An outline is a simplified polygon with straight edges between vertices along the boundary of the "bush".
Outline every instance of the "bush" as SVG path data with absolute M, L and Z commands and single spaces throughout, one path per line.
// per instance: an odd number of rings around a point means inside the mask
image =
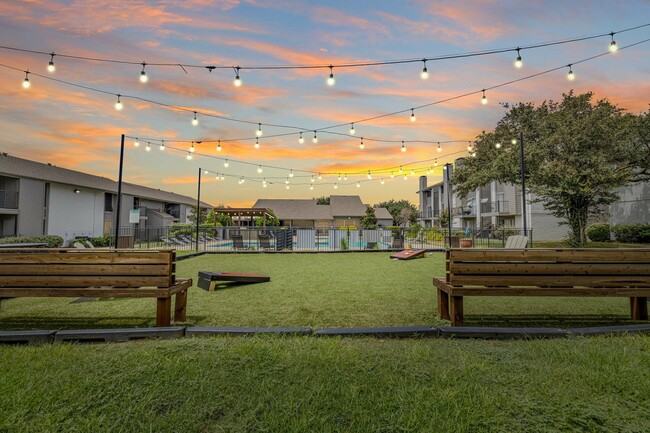
M 598 223 L 590 225 L 586 230 L 586 233 L 589 239 L 594 242 L 607 242 L 611 240 L 610 236 L 611 228 L 609 224 L 605 223 Z
M 0 243 L 4 244 L 19 243 L 45 243 L 48 244 L 42 248 L 57 248 L 63 246 L 64 240 L 62 237 L 54 235 L 43 235 L 41 236 L 31 236 L 9 237 L 4 238 L 0 239 Z
M 90 242 L 96 247 L 107 247 L 111 246 L 113 237 L 109 235 L 108 235 L 103 236 L 90 238 Z
M 638 224 L 636 225 L 617 225 L 612 227 L 616 240 L 622 243 L 650 243 L 650 224 Z

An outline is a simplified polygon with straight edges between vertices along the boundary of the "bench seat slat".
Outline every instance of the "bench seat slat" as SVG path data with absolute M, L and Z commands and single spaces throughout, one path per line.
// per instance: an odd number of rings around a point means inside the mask
M 455 249 L 449 250 L 453 262 L 486 260 L 489 261 L 525 261 L 529 262 L 540 261 L 569 261 L 578 260 L 582 261 L 623 262 L 629 261 L 641 263 L 650 263 L 650 249 L 627 249 L 623 250 L 613 249 L 539 249 L 534 249 L 515 250 L 493 249 Z
M 597 275 L 592 276 L 570 275 L 555 276 L 543 275 L 459 275 L 451 274 L 451 284 L 455 286 L 563 286 L 601 286 L 618 287 L 622 286 L 645 287 L 650 287 L 650 278 L 641 276 L 631 276 Z
M 578 275 L 582 274 L 589 275 L 645 275 L 650 276 L 650 263 L 640 264 L 626 262 L 618 263 L 523 263 L 496 263 L 492 262 L 488 263 L 455 262 L 453 268 L 454 276 L 463 275 L 481 274 L 518 275 L 556 275 L 560 276 L 569 275 Z
M 118 275 L 165 276 L 169 274 L 169 265 L 165 264 L 56 264 L 52 264 L 45 266 L 42 264 L 4 264 L 0 263 L 0 278 L 7 276 L 29 275 L 50 276 L 75 275 L 102 275 L 106 276 L 113 275 Z
M 172 251 L 113 251 L 109 250 L 101 251 L 93 250 L 89 252 L 77 249 L 70 249 L 54 250 L 50 249 L 36 250 L 32 250 L 0 249 L 0 264 L 64 264 L 68 263 L 73 264 L 77 264 L 81 263 L 88 264 L 116 264 L 120 263 L 127 264 L 167 264 L 171 262 Z
M 171 282 L 169 276 L 144 276 L 136 275 L 132 276 L 98 275 L 54 276 L 41 275 L 33 276 L 2 276 L 0 279 L 0 287 L 84 287 L 99 286 L 132 287 L 150 286 L 165 287 L 170 286 Z
M 192 285 L 192 279 L 187 280 L 179 280 L 172 286 L 164 288 L 131 288 L 99 287 L 95 288 L 89 287 L 78 288 L 62 287 L 39 288 L 9 287 L 0 288 L 0 296 L 5 297 L 100 297 L 104 298 L 123 297 L 144 297 L 165 298 L 187 289 Z

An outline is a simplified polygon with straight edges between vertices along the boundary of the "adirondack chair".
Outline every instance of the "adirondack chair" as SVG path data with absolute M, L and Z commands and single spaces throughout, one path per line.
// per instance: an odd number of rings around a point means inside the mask
M 528 237 L 521 235 L 514 235 L 508 237 L 504 248 L 509 249 L 523 249 L 527 247 L 528 241 Z

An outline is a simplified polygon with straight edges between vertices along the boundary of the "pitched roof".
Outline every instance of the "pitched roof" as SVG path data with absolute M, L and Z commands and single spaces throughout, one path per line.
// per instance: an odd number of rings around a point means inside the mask
M 5 153 L 0 153 L 0 174 L 45 181 L 100 190 L 112 193 L 117 193 L 118 183 L 110 179 L 52 165 L 11 156 Z M 135 184 L 123 182 L 123 194 L 160 201 L 190 205 L 197 205 L 194 198 L 170 192 Z M 208 203 L 201 202 L 202 206 L 211 207 Z
M 335 217 L 341 217 L 345 216 L 360 217 L 364 216 L 366 211 L 366 205 L 363 204 L 359 196 L 340 196 L 332 195 L 330 198 L 331 215 Z
M 253 207 L 256 208 L 263 208 L 272 209 L 277 218 L 281 220 L 332 220 L 332 215 L 329 205 L 316 205 L 317 201 L 313 199 L 258 199 Z
M 392 220 L 393 218 L 389 211 L 385 208 L 381 207 L 375 207 L 375 215 L 377 219 L 388 219 Z

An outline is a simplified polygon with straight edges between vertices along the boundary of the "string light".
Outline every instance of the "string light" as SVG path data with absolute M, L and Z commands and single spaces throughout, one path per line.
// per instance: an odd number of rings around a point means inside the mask
M 614 39 L 614 32 L 611 32 L 610 34 L 612 39 L 610 44 L 609 46 L 609 50 L 610 52 L 614 53 L 618 51 L 618 47 Z
M 289 184 L 289 179 L 287 178 L 286 177 L 285 184 Z
M 29 78 L 29 72 L 27 71 L 24 73 L 26 74 L 24 79 L 22 83 L 22 87 L 25 89 L 29 89 L 31 85 Z
M 258 130 L 256 131 L 256 135 L 257 137 L 261 137 L 263 134 L 262 128 L 262 124 L 260 122 L 258 125 Z
M 197 112 L 195 110 L 194 112 L 194 116 L 192 120 L 191 119 L 191 123 L 193 126 L 197 126 L 199 123 L 197 116 Z
M 139 147 L 140 145 L 138 138 L 136 138 L 133 144 L 134 144 L 134 147 Z
M 415 176 L 415 172 L 414 169 L 412 169 L 410 174 L 413 176 L 414 174 Z
M 423 69 L 420 75 L 421 79 L 425 80 L 428 79 L 429 76 L 426 64 L 426 59 L 423 59 Z
M 303 132 L 300 132 L 299 139 L 300 140 L 298 140 L 300 144 L 303 144 L 304 143 L 304 139 L 302 133 Z
M 229 163 L 227 158 L 224 163 L 224 167 L 227 168 L 229 167 Z
M 394 178 L 394 174 L 391 170 L 390 177 L 393 178 Z
M 327 84 L 332 87 L 335 83 L 335 81 L 333 73 L 333 66 L 331 65 L 329 66 L 330 72 L 330 74 L 327 80 Z
M 514 63 L 514 66 L 519 69 L 522 68 L 523 64 L 521 55 L 520 54 L 520 48 L 518 47 L 516 51 L 517 51 L 517 57 Z
M 317 143 L 318 143 L 317 133 L 318 132 L 314 131 L 314 136 L 312 140 L 312 143 L 316 144 Z
M 189 162 L 190 159 L 191 161 L 193 157 L 191 153 L 189 151 L 186 156 L 186 158 Z
M 234 86 L 236 87 L 240 87 L 242 84 L 242 82 L 239 75 L 240 67 L 238 66 L 234 68 L 235 70 L 236 76 L 233 82 Z
M 120 98 L 122 96 L 118 94 L 117 96 L 117 100 L 114 107 L 117 111 L 121 111 L 123 109 L 123 105 Z
M 403 173 L 403 169 L 402 165 L 400 165 L 399 172 L 400 174 Z
M 204 174 L 206 174 L 206 175 L 210 172 L 207 170 L 208 169 L 204 170 Z
M 313 183 L 315 182 L 314 176 L 312 175 L 310 179 L 310 182 Z M 340 181 L 340 178 L 339 179 Z
M 468 143 L 468 145 L 467 150 L 471 152 L 472 150 L 472 144 L 470 140 Z
M 406 147 L 404 141 L 402 141 L 401 152 L 406 152 Z
M 193 143 L 192 141 L 191 146 L 189 150 L 190 153 L 194 153 L 195 151 L 194 141 Z
M 361 186 L 359 182 L 357 182 L 356 185 L 357 188 L 361 188 L 359 187 Z
M 349 132 L 350 135 L 355 135 L 355 132 L 354 123 L 351 123 L 351 126 Z
M 289 175 L 289 177 L 293 178 L 294 176 L 293 170 L 291 168 Z
M 262 185 L 265 189 L 267 187 L 267 183 L 264 177 L 262 184 Z
M 568 67 L 569 67 L 569 71 L 567 77 L 567 78 L 569 81 L 573 81 L 575 79 L 575 75 L 573 71 L 572 70 L 572 64 L 569 64 Z
M 220 141 L 220 139 L 217 146 L 217 151 L 220 152 L 222 151 L 222 147 Z
M 511 144 L 515 145 L 516 143 L 517 145 L 517 140 L 518 139 L 514 138 L 511 140 Z
M 151 147 L 149 142 L 147 142 L 147 145 L 145 149 L 148 153 L 151 149 Z
M 220 179 L 223 180 L 225 179 L 225 177 L 223 173 L 220 175 Z
M 148 81 L 148 77 L 145 70 L 146 63 L 144 61 L 142 64 L 142 71 L 141 71 L 139 79 L 141 83 L 147 83 Z
M 440 141 L 439 143 L 438 141 L 437 152 L 441 152 L 442 150 Z
M 50 73 L 54 73 L 56 69 L 56 67 L 54 63 L 54 58 L 55 54 L 53 53 L 51 53 L 51 58 L 49 62 L 47 67 L 47 71 Z
M 403 178 L 404 181 L 407 181 L 408 179 L 407 175 L 404 175 Z
M 498 142 L 495 144 L 495 148 L 497 149 L 501 148 L 501 144 L 502 143 Z
M 262 167 L 263 166 L 259 165 L 257 171 L 257 173 L 262 173 L 263 171 Z
M 159 148 L 160 151 L 164 151 L 165 149 L 165 145 L 164 140 L 162 140 L 160 145 Z
M 414 114 L 414 110 L 415 109 L 411 108 L 411 116 L 410 118 L 411 122 L 415 122 L 416 120 L 416 116 Z
M 309 190 L 311 190 L 315 189 L 314 188 L 313 184 L 312 186 L 311 184 L 309 188 L 311 189 Z
M 318 174 L 318 179 L 321 180 L 322 178 L 322 176 L 320 172 Z
M 362 148 L 362 151 L 365 147 L 363 139 L 363 137 L 361 137 L 360 145 L 359 146 L 361 150 Z
M 434 160 L 434 167 L 437 167 L 438 166 L 438 162 L 436 157 Z
M 380 181 L 381 185 L 382 185 L 386 184 L 385 183 L 384 179 L 382 177 L 381 179 L 381 183 Z
M 347 181 L 347 174 L 344 173 L 344 180 Z
M 341 179 L 341 175 L 339 172 L 338 177 L 339 182 Z
M 255 149 L 259 149 L 260 148 L 259 139 L 260 138 L 256 138 L 255 146 L 254 144 Z
M 476 152 L 472 152 L 471 155 L 471 157 L 476 157 Z
M 335 182 L 334 187 L 334 189 L 338 189 L 338 186 Z
M 486 105 L 488 101 L 486 96 L 485 93 L 485 89 L 482 90 L 483 94 L 481 101 L 482 104 L 485 105 Z
M 367 175 L 368 179 L 372 179 L 371 173 L 369 170 Z

